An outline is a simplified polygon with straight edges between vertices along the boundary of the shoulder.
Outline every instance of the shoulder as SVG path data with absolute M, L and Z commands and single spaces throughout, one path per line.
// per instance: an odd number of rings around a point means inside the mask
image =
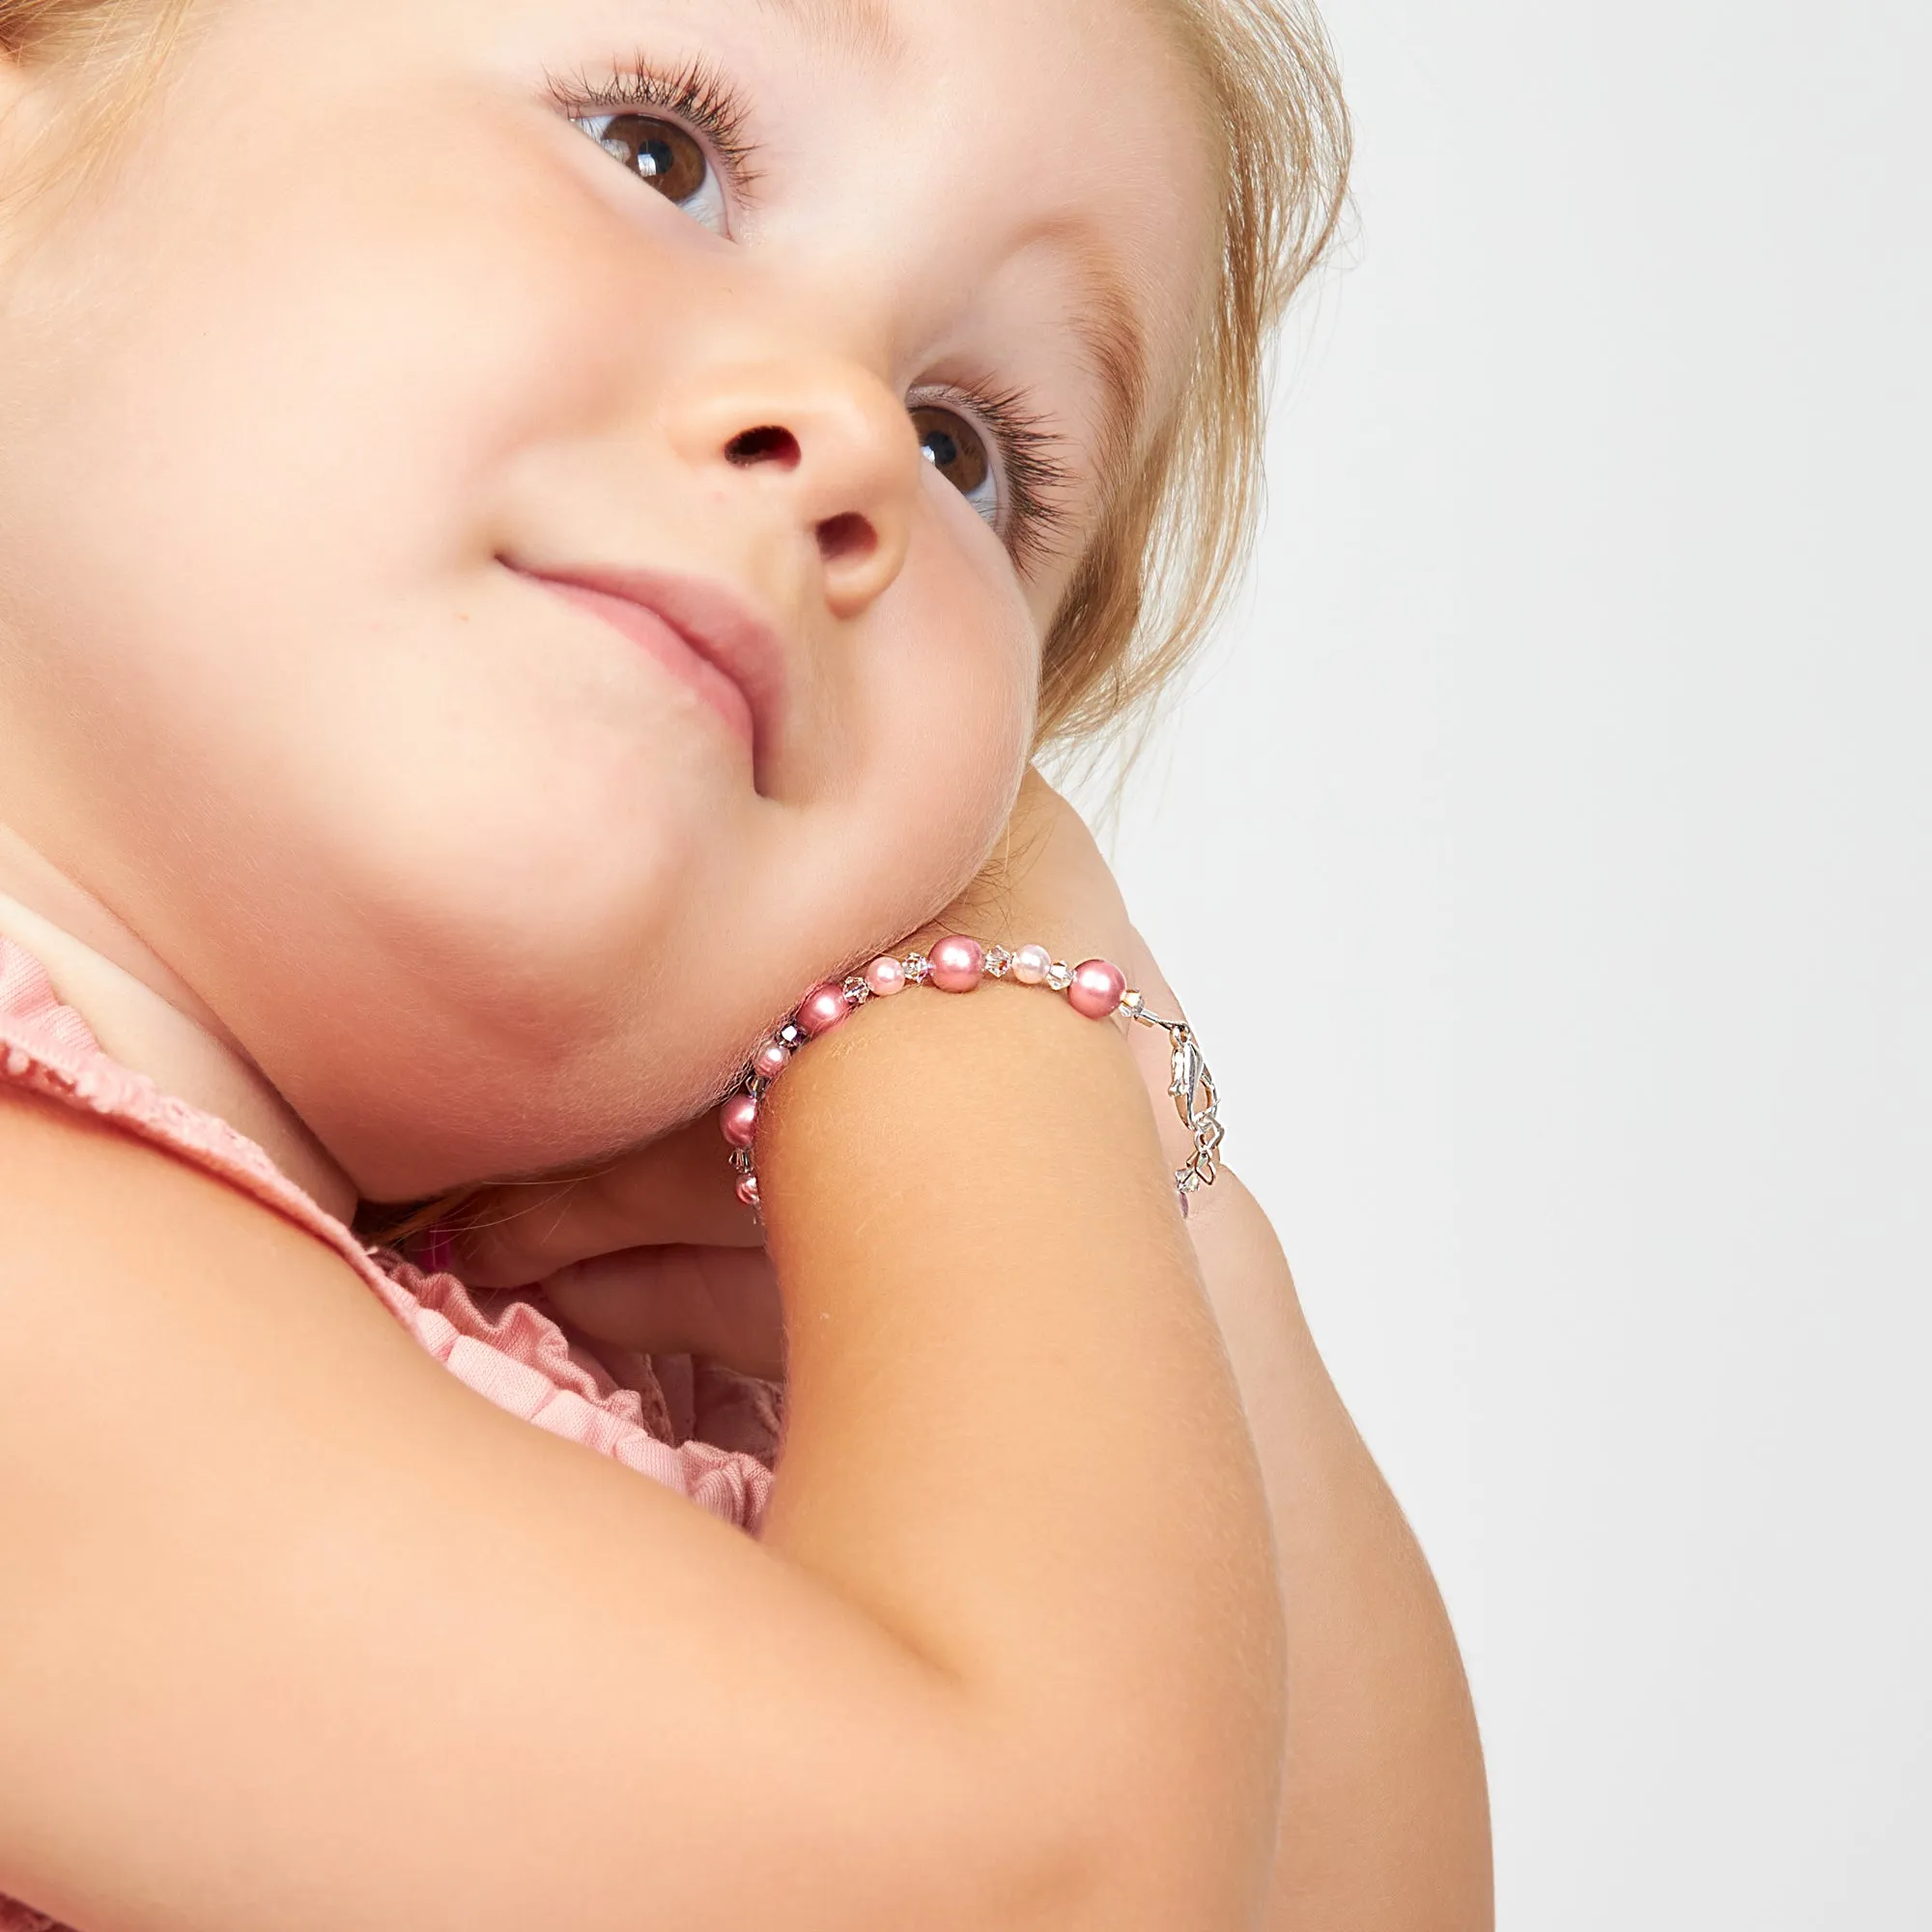
M 86 1112 L 14 1088 L 0 1088 L 0 1453 L 21 1447 L 18 1431 L 59 1436 L 88 1423 L 88 1411 L 136 1412 L 156 1400 L 156 1377 L 192 1379 L 198 1371 L 214 1375 L 272 1367 L 278 1353 L 335 1331 L 344 1344 L 404 1358 L 419 1354 L 340 1257 L 277 1213 L 212 1175 Z
M 270 1209 L 215 1176 L 79 1106 L 71 1106 L 24 1089 L 0 1086 L 0 1274 L 13 1281 L 64 1263 L 77 1271 L 109 1260 L 122 1269 L 131 1261 L 165 1274 L 192 1266 L 198 1273 L 227 1258 L 242 1264 L 271 1250 L 280 1262 L 298 1256 L 354 1284 L 354 1275 L 322 1246 Z

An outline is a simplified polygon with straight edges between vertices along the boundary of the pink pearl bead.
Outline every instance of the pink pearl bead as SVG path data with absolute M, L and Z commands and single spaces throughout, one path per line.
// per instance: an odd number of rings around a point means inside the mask
M 929 952 L 931 983 L 950 994 L 970 992 L 979 986 L 984 975 L 985 955 L 980 944 L 968 937 L 954 936 L 940 940 Z
M 864 977 L 872 993 L 877 997 L 890 998 L 903 991 L 908 983 L 903 966 L 892 956 L 882 956 L 871 963 L 866 970 Z
M 753 1069 L 759 1077 L 774 1082 L 786 1070 L 791 1058 L 785 1047 L 775 1039 L 762 1044 L 752 1059 Z
M 844 1022 L 851 1010 L 840 985 L 828 982 L 813 989 L 798 1009 L 797 1024 L 810 1038 L 820 1037 Z
M 1084 1016 L 1097 1020 L 1107 1018 L 1118 1010 L 1127 989 L 1126 978 L 1122 969 L 1107 960 L 1092 959 L 1079 965 L 1067 993 L 1068 1004 Z
M 1026 945 L 1013 955 L 1012 976 L 1020 984 L 1035 986 L 1044 983 L 1053 963 L 1051 954 L 1045 948 L 1036 945 Z
M 742 1205 L 751 1208 L 757 1208 L 760 1204 L 760 1189 L 755 1178 L 748 1177 L 738 1184 L 736 1191 L 737 1198 Z
M 752 1095 L 740 1094 L 727 1100 L 721 1111 L 721 1124 L 724 1139 L 738 1149 L 751 1149 L 754 1139 L 758 1108 L 756 1100 Z

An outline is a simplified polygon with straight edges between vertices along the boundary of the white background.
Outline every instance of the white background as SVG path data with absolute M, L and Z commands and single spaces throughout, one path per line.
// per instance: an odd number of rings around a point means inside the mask
M 1930 600 L 1932 10 L 1921 0 L 1328 1 L 1360 137 L 1357 240 L 1301 325 L 1275 416 L 1272 505 L 1251 594 L 1131 790 L 1117 851 L 1132 905 L 1203 1033 L 1227 1094 L 1233 1155 L 1282 1229 L 1324 1354 L 1434 1560 L 1463 1641 L 1490 1751 L 1506 1932 L 1923 1932 L 1932 1927 L 1932 1213 Z

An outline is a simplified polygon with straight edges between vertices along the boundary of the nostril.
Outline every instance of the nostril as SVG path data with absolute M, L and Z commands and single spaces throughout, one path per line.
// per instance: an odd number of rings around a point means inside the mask
M 816 533 L 822 558 L 827 562 L 864 561 L 878 546 L 878 534 L 871 523 L 862 515 L 847 512 L 818 524 Z
M 734 437 L 725 446 L 725 459 L 736 467 L 750 467 L 766 463 L 775 463 L 787 470 L 796 468 L 801 460 L 801 450 L 796 437 L 782 426 L 769 425 L 747 430 Z

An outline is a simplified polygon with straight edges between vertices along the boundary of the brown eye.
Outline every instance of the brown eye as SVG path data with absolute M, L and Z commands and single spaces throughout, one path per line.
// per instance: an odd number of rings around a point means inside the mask
M 963 416 L 948 409 L 923 405 L 910 412 L 925 458 L 953 485 L 989 523 L 997 521 L 998 505 L 991 460 L 981 435 Z
M 704 147 L 689 128 L 676 120 L 633 111 L 572 117 L 576 124 L 627 169 L 704 226 L 723 236 L 728 232 L 728 209 L 724 186 Z
M 710 171 L 703 149 L 686 129 L 671 122 L 632 114 L 620 114 L 609 118 L 599 138 L 601 145 L 674 203 L 687 203 L 704 187 Z

